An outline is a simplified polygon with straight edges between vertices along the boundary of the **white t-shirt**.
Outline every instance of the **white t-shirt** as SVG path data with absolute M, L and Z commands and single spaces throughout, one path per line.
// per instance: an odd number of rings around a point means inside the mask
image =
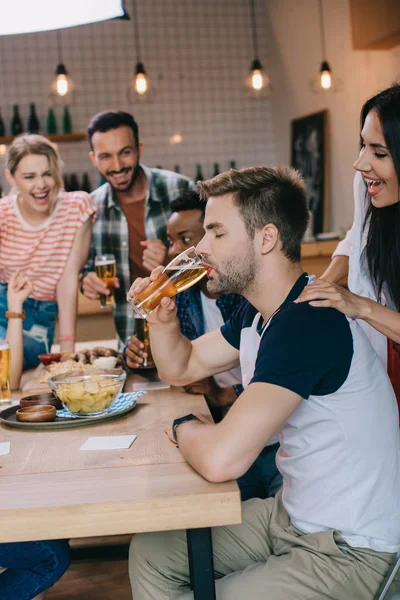
M 306 277 L 302 276 L 278 311 L 263 329 L 261 315 L 248 303 L 243 303 L 229 322 L 222 327 L 222 334 L 231 345 L 250 357 L 246 369 L 242 363 L 244 384 L 248 378 L 247 371 L 254 370 L 249 383 L 260 382 L 276 385 L 292 391 L 304 398 L 279 432 L 280 449 L 277 455 L 277 465 L 283 477 L 283 502 L 293 524 L 304 532 L 309 533 L 333 529 L 338 530 L 350 546 L 370 548 L 382 552 L 397 552 L 400 548 L 400 438 L 397 403 L 388 377 L 381 362 L 357 322 L 332 309 L 313 308 L 307 303 L 293 304 L 306 284 Z M 246 335 L 249 330 L 259 337 L 259 344 L 254 353 L 254 335 Z
M 215 299 L 208 298 L 202 291 L 200 294 L 204 320 L 205 333 L 218 329 L 224 324 L 224 321 L 221 312 L 216 303 Z M 228 387 L 242 383 L 241 372 L 240 367 L 235 367 L 229 371 L 215 375 L 214 374 L 214 379 L 218 386 L 223 388 Z

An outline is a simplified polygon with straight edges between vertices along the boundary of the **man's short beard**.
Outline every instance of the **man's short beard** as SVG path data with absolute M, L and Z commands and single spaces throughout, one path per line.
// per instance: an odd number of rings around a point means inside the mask
M 134 168 L 133 167 L 133 172 L 131 178 L 129 182 L 126 186 L 125 188 L 115 188 L 112 184 L 110 180 L 105 176 L 106 181 L 110 184 L 114 192 L 127 192 L 131 190 L 135 183 L 139 175 L 140 171 L 140 166 L 138 162 Z
M 217 279 L 210 279 L 207 283 L 207 287 L 208 291 L 214 294 L 222 294 L 235 293 L 241 295 L 247 295 L 252 288 L 255 280 L 257 270 L 255 260 L 254 251 L 252 250 L 242 256 L 238 259 L 232 258 L 222 264 L 223 273 L 215 268 Z

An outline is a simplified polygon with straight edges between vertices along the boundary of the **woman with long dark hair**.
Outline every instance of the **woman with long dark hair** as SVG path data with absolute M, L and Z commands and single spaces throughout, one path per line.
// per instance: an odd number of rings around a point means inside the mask
M 334 307 L 348 316 L 359 320 L 371 343 L 386 366 L 400 404 L 400 356 L 398 348 L 400 341 L 400 148 L 400 84 L 394 84 L 368 100 L 363 107 L 361 113 L 360 155 L 354 165 L 357 172 L 354 182 L 355 213 L 353 225 L 346 237 L 337 247 L 331 263 L 320 279 L 306 287 L 298 301 L 310 301 L 311 305 L 319 307 Z M 348 274 L 348 290 L 336 284 Z

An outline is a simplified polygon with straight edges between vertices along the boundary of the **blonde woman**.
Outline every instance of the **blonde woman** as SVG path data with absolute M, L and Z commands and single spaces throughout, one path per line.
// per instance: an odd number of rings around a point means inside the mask
M 55 322 L 58 314 L 59 320 L 61 350 L 74 350 L 79 273 L 85 261 L 90 248 L 92 224 L 95 218 L 96 210 L 90 196 L 83 191 L 67 193 L 63 190 L 60 157 L 55 147 L 44 137 L 34 134 L 18 136 L 8 148 L 5 174 L 13 192 L 0 200 L 0 338 L 6 336 L 9 319 L 23 319 L 24 369 L 35 367 L 38 363 L 38 355 L 50 351 L 54 336 Z M 17 270 L 33 283 L 33 289 L 23 306 L 21 312 L 7 310 L 7 287 L 11 277 Z

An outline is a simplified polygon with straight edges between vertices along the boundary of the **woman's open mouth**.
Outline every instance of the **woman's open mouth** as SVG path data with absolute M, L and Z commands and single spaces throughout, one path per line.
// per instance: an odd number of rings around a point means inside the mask
M 364 180 L 368 187 L 368 193 L 370 196 L 374 196 L 378 194 L 383 188 L 385 184 L 386 183 L 382 180 L 373 179 L 368 179 L 364 177 Z
M 40 206 L 48 204 L 50 192 L 48 191 L 45 192 L 37 193 L 32 193 L 31 195 L 33 198 L 36 204 Z

